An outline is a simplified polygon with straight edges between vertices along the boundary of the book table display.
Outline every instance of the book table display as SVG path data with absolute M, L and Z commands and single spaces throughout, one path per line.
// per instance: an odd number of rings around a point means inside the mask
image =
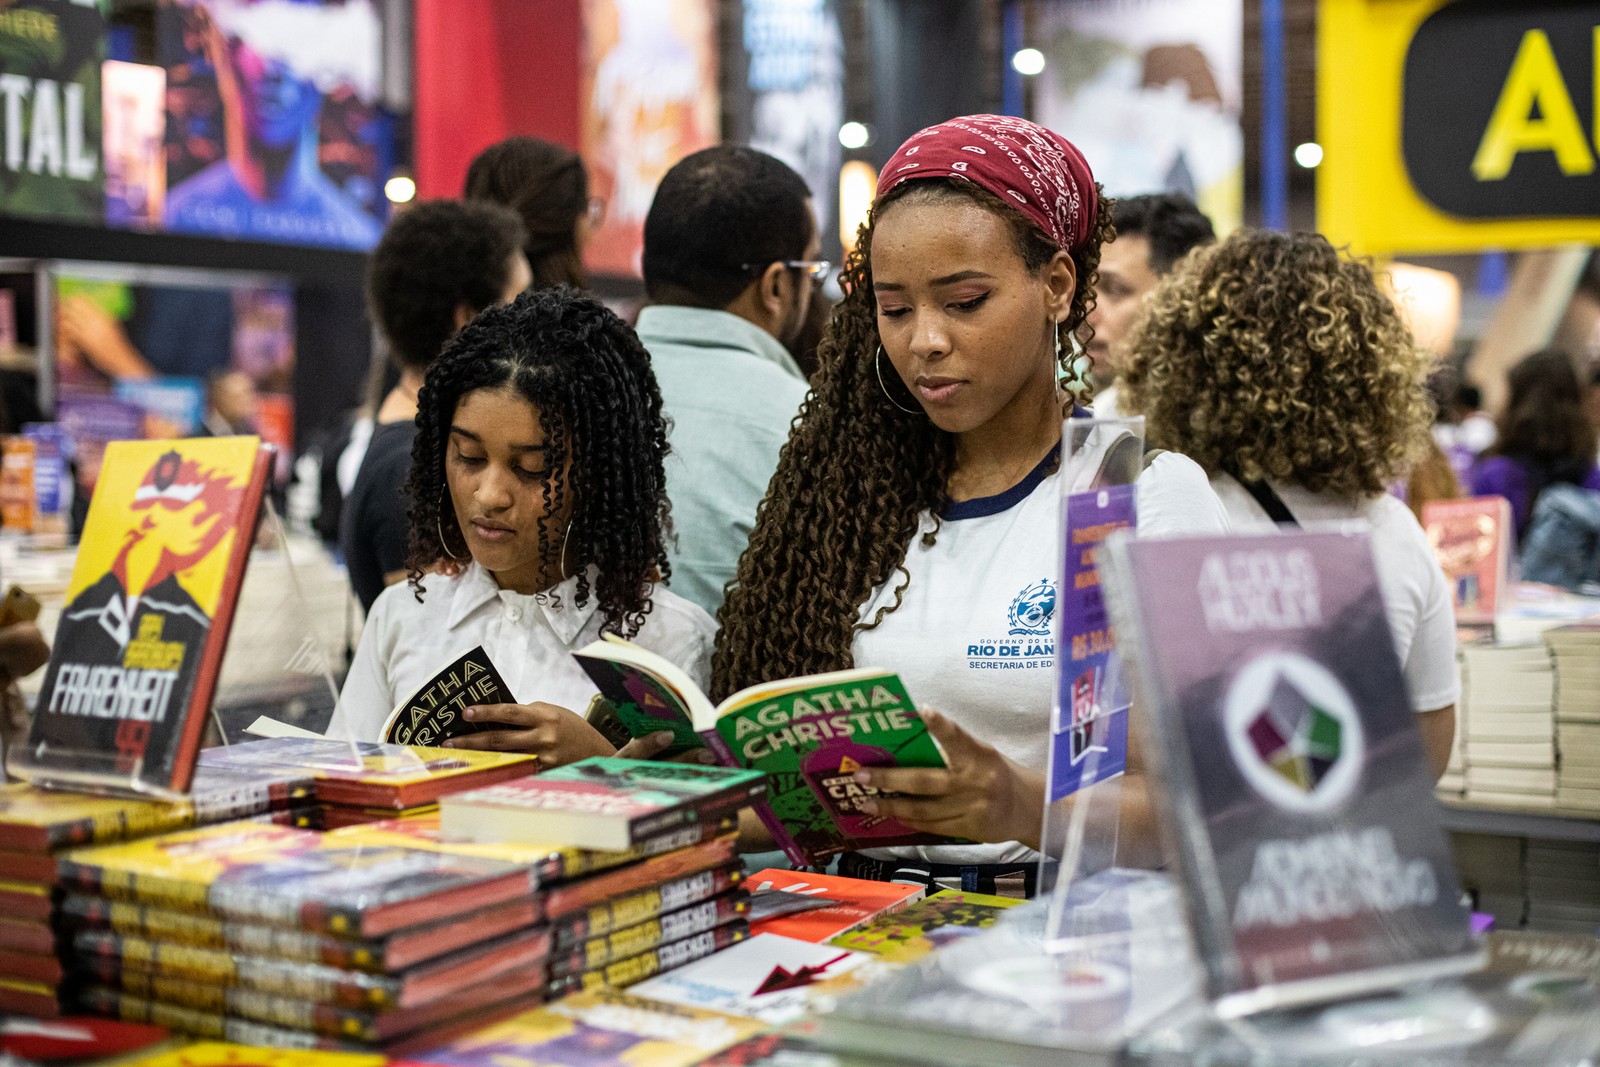
M 929 1064 L 951 1065 L 1195 1064 L 1221 1067 L 1490 1064 L 1578 1067 L 1600 1058 L 1600 944 L 1592 934 L 1473 933 L 1386 620 L 1367 535 L 1350 531 L 1160 540 L 1133 536 L 1141 444 L 1137 421 L 1068 428 L 1060 625 L 1038 901 L 875 883 L 797 870 L 747 873 L 737 854 L 738 814 L 752 807 L 799 859 L 916 836 L 868 818 L 851 783 L 862 764 L 943 764 L 898 677 L 871 671 L 793 681 L 718 708 L 621 645 L 583 650 L 617 699 L 590 714 L 618 739 L 671 727 L 685 748 L 708 743 L 723 765 L 596 758 L 545 771 L 529 756 L 296 735 L 202 747 L 225 662 L 253 653 L 241 590 L 264 466 L 254 439 L 112 444 L 105 462 L 129 468 L 116 494 L 96 495 L 30 733 L 6 757 L 16 782 L 0 788 L 0 1012 L 43 1020 L 89 1015 L 136 1029 L 0 1024 L 0 1055 L 33 1056 L 45 1031 L 89 1059 L 171 1032 L 137 1067 L 466 1067 Z M 458 700 L 494 667 L 467 654 L 395 711 L 413 735 L 446 740 Z M 1122 799 L 1147 789 L 1170 865 L 1163 873 L 1122 868 Z M 302 632 L 263 669 L 329 686 L 325 641 Z M 268 619 L 303 618 L 310 602 L 292 567 L 264 603 Z M 132 560 L 126 529 L 153 507 L 165 554 Z M 1129 766 L 1128 731 L 1139 729 L 1145 766 Z M 782 737 L 784 764 L 762 765 Z

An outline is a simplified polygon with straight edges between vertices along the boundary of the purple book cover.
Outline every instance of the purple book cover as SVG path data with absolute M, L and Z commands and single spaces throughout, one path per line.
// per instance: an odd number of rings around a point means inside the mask
M 1366 533 L 1300 533 L 1146 541 L 1115 538 L 1108 547 L 1107 589 L 1122 646 L 1139 668 L 1139 709 L 1169 853 L 1181 872 L 1191 919 L 1220 1012 L 1233 1013 L 1392 985 L 1409 978 L 1468 970 L 1477 958 L 1448 841 L 1438 821 L 1433 782 L 1392 639 Z
M 1066 496 L 1063 508 L 1064 571 L 1062 585 L 1064 610 L 1058 613 L 1061 627 L 1049 767 L 1049 800 L 1054 803 L 1088 785 L 1122 774 L 1126 767 L 1128 719 L 1125 713 L 1129 703 L 1113 643 L 1098 567 L 1100 548 L 1110 533 L 1135 526 L 1136 486 L 1127 483 Z

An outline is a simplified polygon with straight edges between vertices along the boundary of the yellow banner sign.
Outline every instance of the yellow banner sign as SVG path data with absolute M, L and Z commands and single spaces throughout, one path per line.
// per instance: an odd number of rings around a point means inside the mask
M 1365 253 L 1469 251 L 1553 246 L 1570 242 L 1600 244 L 1600 4 L 1536 0 L 1514 4 L 1473 0 L 1320 0 L 1317 128 L 1326 155 L 1318 176 L 1318 226 L 1333 240 Z

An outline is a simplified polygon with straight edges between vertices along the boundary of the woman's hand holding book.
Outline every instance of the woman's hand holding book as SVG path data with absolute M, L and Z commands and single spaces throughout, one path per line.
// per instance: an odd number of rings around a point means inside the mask
M 856 782 L 901 795 L 864 801 L 861 806 L 864 812 L 890 817 L 919 830 L 982 842 L 1017 841 L 1036 849 L 1040 842 L 1045 779 L 1041 773 L 1022 767 L 942 715 L 925 709 L 920 712 L 930 733 L 937 740 L 948 764 L 947 768 L 863 768 L 855 773 Z

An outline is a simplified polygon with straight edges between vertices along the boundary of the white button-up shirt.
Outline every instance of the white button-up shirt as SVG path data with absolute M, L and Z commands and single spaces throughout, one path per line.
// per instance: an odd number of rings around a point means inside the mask
M 546 702 L 583 714 L 597 689 L 570 654 L 599 637 L 601 621 L 592 585 L 587 603 L 575 604 L 576 576 L 541 594 L 520 594 L 499 588 L 490 573 L 474 562 L 458 577 L 427 575 L 421 604 L 408 582 L 386 588 L 374 604 L 327 732 L 327 736 L 379 742 L 382 728 L 392 710 L 459 655 L 481 644 L 519 703 Z M 708 685 L 715 625 L 700 607 L 658 585 L 652 593 L 652 609 L 633 641 L 680 666 L 702 687 Z

